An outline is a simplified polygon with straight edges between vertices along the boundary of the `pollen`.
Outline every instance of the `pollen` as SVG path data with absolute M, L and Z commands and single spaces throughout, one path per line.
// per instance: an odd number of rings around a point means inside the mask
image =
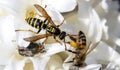
M 72 41 L 70 41 L 70 45 L 74 48 L 77 48 L 78 46 L 78 44 L 76 42 Z
M 26 18 L 33 17 L 37 16 L 36 15 L 36 10 L 34 8 L 30 7 L 26 9 Z

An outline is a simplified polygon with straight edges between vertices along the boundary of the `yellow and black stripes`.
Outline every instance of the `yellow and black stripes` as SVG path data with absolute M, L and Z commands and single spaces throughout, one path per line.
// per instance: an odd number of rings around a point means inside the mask
M 44 23 L 41 19 L 33 18 L 27 18 L 26 20 L 28 24 L 35 28 L 40 29 L 42 29 L 44 25 Z
M 54 28 L 50 26 L 47 26 L 46 30 L 49 32 L 53 33 L 54 32 Z
M 40 29 L 44 29 L 55 36 L 59 36 L 59 37 L 61 40 L 65 38 L 66 34 L 66 32 L 62 31 L 61 33 L 61 31 L 58 27 L 49 25 L 48 19 L 45 19 L 44 21 L 40 19 L 29 17 L 31 18 L 27 18 L 25 19 L 29 25 L 35 28 L 39 29 L 37 33 L 38 33 L 42 30 Z
M 79 33 L 79 37 L 78 42 L 79 40 L 80 44 L 86 46 L 86 38 L 85 34 L 81 31 Z

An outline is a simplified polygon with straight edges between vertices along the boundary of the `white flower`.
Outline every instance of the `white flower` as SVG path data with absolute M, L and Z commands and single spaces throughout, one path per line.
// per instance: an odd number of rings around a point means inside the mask
M 79 0 L 78 3 L 78 21 L 77 20 L 74 22 L 73 20 L 72 23 L 73 21 L 75 25 L 77 33 L 80 30 L 84 31 L 86 33 L 88 44 L 90 40 L 91 41 L 93 42 L 91 43 L 95 43 L 98 42 L 102 40 L 105 41 L 103 40 L 108 40 L 109 43 L 108 37 L 111 41 L 111 38 L 109 38 L 108 33 L 108 26 L 106 26 L 106 23 L 110 23 L 108 22 L 108 18 L 110 18 L 110 17 L 105 18 L 107 17 L 104 16 L 103 18 L 103 14 L 104 15 L 109 11 L 104 12 L 100 12 L 102 11 L 102 9 L 107 10 L 109 9 L 109 7 L 107 8 L 103 8 L 101 9 L 97 6 L 102 5 L 100 4 L 104 1 L 105 2 L 104 0 L 100 1 L 102 2 L 97 3 L 98 5 L 95 4 L 93 8 L 90 3 L 91 3 L 91 1 Z M 101 51 L 100 49 L 99 51 L 97 48 L 98 53 L 95 52 L 91 53 L 97 58 L 91 58 L 91 56 L 88 56 L 88 58 L 86 60 L 88 64 L 96 63 L 100 63 L 101 62 L 101 64 L 104 64 L 106 60 L 107 61 L 111 56 L 115 57 L 114 56 L 117 54 L 119 53 L 115 53 L 114 55 L 109 55 L 109 54 L 113 54 L 113 52 L 111 53 L 110 52 L 106 53 L 106 50 L 109 50 L 109 48 L 107 48 L 106 47 L 105 53 L 103 49 L 105 49 L 104 47 L 102 48 L 102 46 L 103 46 L 107 47 L 108 46 L 105 44 L 100 43 L 97 47 L 101 47 Z M 70 60 L 72 59 L 72 55 L 68 57 L 65 61 L 65 62 Z M 67 70 L 69 69 L 69 66 L 65 64 L 64 63 L 64 68 Z M 116 58 L 119 59 L 119 55 L 118 54 Z M 77 19 L 77 18 L 74 18 L 77 16 L 73 17 L 74 20 Z M 103 57 L 101 56 L 105 57 L 105 59 L 99 57 Z M 115 44 L 111 44 L 112 47 L 114 47 L 113 45 Z M 111 49 L 111 51 L 115 51 L 112 49 Z M 102 62 L 99 60 L 103 60 L 103 62 Z M 113 62 L 115 60 L 113 59 L 112 59 Z M 107 6 L 103 6 L 101 7 L 105 7 Z M 102 54 L 107 53 L 104 55 Z M 99 56 L 99 54 L 100 54 L 102 55 Z M 110 61 L 108 62 L 111 62 L 111 59 Z M 111 19 L 112 18 L 114 17 L 111 17 Z M 113 21 L 112 19 L 110 20 Z M 98 56 L 96 57 L 97 54 Z M 116 64 L 118 63 L 113 63 Z M 107 3 L 106 5 L 108 5 Z M 113 29 L 112 27 L 111 29 Z M 110 34 L 112 34 L 111 32 Z M 101 46 L 99 46 L 100 44 Z M 94 54 L 96 53 L 96 55 Z M 94 8 L 95 7 L 97 8 Z M 112 12 L 111 13 L 112 15 Z M 116 33 L 116 30 L 115 31 Z M 92 59 L 94 60 L 91 60 Z M 91 61 L 93 62 L 90 62 Z
M 42 57 L 24 57 L 19 55 L 17 50 L 18 49 L 17 45 L 26 47 L 29 43 L 30 42 L 25 42 L 23 39 L 23 38 L 34 35 L 35 34 L 33 34 L 29 32 L 20 32 L 16 33 L 17 34 L 16 37 L 17 39 L 15 39 L 15 30 L 16 29 L 30 29 L 37 30 L 35 29 L 30 26 L 24 21 L 25 17 L 26 10 L 24 9 L 30 6 L 33 6 L 34 3 L 30 4 L 28 4 L 25 2 L 19 1 L 15 1 L 14 3 L 14 0 L 13 1 L 12 3 L 12 1 L 8 4 L 7 0 L 5 1 L 1 1 L 0 3 L 5 5 L 1 6 L 1 10 L 2 10 L 1 12 L 2 16 L 5 16 L 5 17 L 0 17 L 1 23 L 1 32 L 0 43 L 2 47 L 1 48 L 1 52 L 4 52 L 4 54 L 1 54 L 1 57 L 3 58 L 0 59 L 1 65 L 5 65 L 5 70 L 22 70 L 26 68 L 26 65 L 33 65 L 33 66 L 29 68 L 32 68 L 34 70 L 45 70 L 47 64 L 50 57 L 49 56 L 59 52 L 64 51 L 64 47 L 62 45 L 56 44 L 50 44 L 47 46 L 46 47 L 54 46 L 53 48 L 51 47 L 53 49 L 47 48 L 47 50 L 48 50 L 44 56 Z M 54 20 L 53 21 L 60 23 L 62 20 L 63 22 L 63 18 L 59 13 L 59 12 L 53 10 L 48 7 L 46 7 L 50 9 L 49 12 L 49 14 L 55 15 L 55 16 L 54 15 L 52 19 Z M 20 7 L 20 3 L 22 6 L 24 7 Z M 55 19 L 59 19 L 60 20 L 55 20 Z M 59 17 L 54 17 L 57 16 Z M 14 30 L 14 26 L 15 28 Z M 16 40 L 16 42 L 14 41 Z M 5 12 L 5 15 L 4 14 Z
M 98 69 L 102 66 L 100 65 L 103 64 L 108 65 L 106 69 L 111 69 L 112 65 L 114 70 L 115 69 L 117 65 L 119 69 L 119 59 L 120 55 L 114 50 L 109 47 L 114 47 L 117 42 L 119 35 L 119 31 L 118 33 L 119 27 L 119 21 L 116 16 L 118 16 L 118 13 L 114 12 L 114 9 L 112 9 L 111 1 L 103 0 L 63 0 L 59 1 L 53 0 L 41 0 L 43 1 L 37 0 L 36 1 L 32 0 L 27 1 L 21 0 L 17 0 L 19 1 L 13 0 L 10 1 L 6 0 L 3 1 L 0 1 L 0 28 L 0 43 L 1 47 L 0 52 L 1 50 L 0 59 L 0 64 L 2 68 L 2 70 L 28 70 L 32 69 L 33 70 L 68 70 L 70 64 L 65 64 L 66 61 L 71 60 L 73 56 L 72 53 L 69 54 L 65 52 L 64 53 L 62 52 L 66 50 L 65 49 L 64 45 L 60 45 L 59 43 L 55 43 L 51 42 L 55 39 L 51 38 L 50 38 L 45 46 L 46 52 L 44 53 L 40 53 L 37 55 L 33 57 L 24 57 L 19 55 L 17 49 L 18 49 L 17 45 L 27 47 L 29 44 L 29 42 L 24 41 L 23 38 L 31 36 L 33 36 L 36 34 L 29 32 L 15 32 L 14 30 L 18 29 L 29 30 L 29 29 L 37 32 L 37 29 L 34 28 L 29 25 L 25 22 L 26 12 L 27 9 L 30 8 L 35 9 L 34 4 L 38 4 L 44 7 L 47 5 L 46 10 L 48 14 L 49 14 L 56 25 L 60 24 L 64 19 L 60 12 L 63 13 L 66 21 L 65 22 L 60 28 L 60 29 L 65 31 L 70 34 L 78 34 L 79 31 L 83 31 L 85 33 L 87 41 L 87 46 L 91 40 L 93 44 L 101 41 L 97 46 L 97 48 L 87 56 L 86 60 L 87 66 L 83 68 L 79 68 L 85 70 L 94 69 Z M 46 39 L 41 39 L 36 43 L 40 43 L 44 41 Z M 43 30 L 38 34 L 43 34 L 47 31 Z M 76 12 L 75 8 L 78 3 L 78 12 Z M 72 47 L 67 44 L 67 49 L 71 48 Z M 105 58 L 103 60 L 102 56 L 103 57 Z M 105 44 L 108 43 L 109 45 Z M 105 51 L 107 50 L 108 52 Z

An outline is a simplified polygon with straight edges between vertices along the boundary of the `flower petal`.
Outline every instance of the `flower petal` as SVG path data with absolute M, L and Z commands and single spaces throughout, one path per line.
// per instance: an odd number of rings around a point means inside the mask
M 103 29 L 103 23 L 100 22 L 102 22 L 99 17 L 97 13 L 91 6 L 89 3 L 90 2 L 83 1 L 83 0 L 79 2 L 78 3 L 78 8 L 79 6 L 78 14 L 79 18 L 78 16 L 79 24 L 75 24 L 77 25 L 77 30 L 83 30 L 81 31 L 85 32 L 86 35 L 88 40 L 93 42 L 97 42 L 101 40 L 103 32 L 101 31 L 106 29 Z M 105 22 L 104 23 L 105 25 Z
M 12 56 L 9 61 L 6 65 L 6 66 L 4 70 L 23 70 L 25 64 L 25 60 L 17 60 L 15 56 Z
M 56 43 L 52 44 L 47 44 L 46 43 L 45 48 L 47 52 L 42 56 L 46 57 L 44 56 L 49 56 L 57 53 L 65 51 L 65 46 L 60 44 L 61 43 Z M 68 46 L 67 45 L 67 47 L 68 47 Z
M 105 43 L 101 41 L 98 45 L 94 51 L 93 49 L 93 53 L 92 51 L 88 56 L 89 58 L 89 56 L 95 58 L 97 61 L 98 62 L 102 64 L 107 64 L 108 62 L 112 62 L 111 61 L 116 63 L 116 64 L 120 63 L 116 60 L 119 60 L 120 56 L 120 54 L 115 51 L 115 50 Z M 107 52 L 106 53 L 106 51 L 107 51 Z M 104 54 L 104 55 L 103 56 L 103 54 Z M 104 58 L 103 59 L 103 57 L 104 57 Z
M 49 5 L 52 6 L 60 12 L 68 12 L 73 10 L 76 6 L 77 5 L 76 0 L 68 0 L 70 1 L 66 0 L 58 0 L 60 1 L 52 0 L 43 0 L 43 3 L 49 6 Z
M 2 64 L 6 64 L 6 63 L 11 55 L 15 52 L 16 46 L 15 42 L 13 41 L 15 41 L 15 37 L 14 24 L 14 17 L 10 15 L 9 16 L 3 17 L 0 18 L 0 33 L 1 31 L 0 36 L 0 45 L 1 45 L 0 49 L 1 47 L 0 52 L 1 50 L 0 57 L 0 63 Z
M 48 70 L 57 70 L 62 69 L 63 70 L 62 67 L 62 62 L 63 64 L 62 58 L 58 55 L 54 54 L 56 55 L 52 55 L 48 63 Z
M 46 64 L 47 66 L 48 61 L 50 58 L 51 57 L 46 57 L 42 58 L 38 57 L 32 57 L 34 58 L 30 58 L 33 63 L 34 69 L 35 70 L 45 70 L 46 68 Z

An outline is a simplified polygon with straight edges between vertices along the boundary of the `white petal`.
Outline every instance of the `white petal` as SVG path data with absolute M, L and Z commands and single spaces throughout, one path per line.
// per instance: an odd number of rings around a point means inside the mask
M 14 0 L 8 1 L 10 0 L 3 0 L 5 1 L 0 1 L 0 7 L 4 8 L 4 11 L 5 9 L 7 13 L 12 14 L 16 14 L 15 11 L 12 10 L 15 10 L 15 7 L 17 9 L 21 6 L 17 5 L 21 2 L 19 1 Z
M 109 63 L 105 69 L 106 70 L 119 70 L 120 69 L 120 65 L 118 64 L 116 64 L 112 62 L 110 63 Z
M 4 70 L 23 70 L 25 64 L 25 60 L 17 60 L 15 56 L 12 56 L 6 66 Z
M 88 27 L 89 28 L 88 31 L 88 35 L 87 33 L 88 37 L 89 38 L 91 39 L 88 39 L 94 41 L 92 42 L 97 42 L 101 40 L 102 34 L 102 26 L 100 22 L 100 20 L 97 14 L 93 9 L 90 13 L 90 23 Z
M 35 3 L 41 3 L 41 1 L 40 0 L 36 0 L 37 1 L 29 0 L 29 1 L 25 1 L 25 0 L 18 0 L 17 2 L 16 0 L 11 0 L 10 2 L 9 0 L 0 1 L 0 6 L 4 7 L 6 10 L 9 11 L 9 13 L 17 17 L 18 16 L 21 17 L 22 16 L 23 17 L 24 11 L 25 9 L 31 5 L 35 4 Z M 9 9 L 11 9 L 9 10 Z M 12 11 L 11 11 L 12 10 Z M 18 14 L 19 13 L 19 14 Z
M 58 43 L 53 43 L 55 44 L 47 44 L 46 43 L 45 48 L 47 52 L 42 56 L 49 56 L 60 52 L 65 51 L 65 47 L 64 44 L 62 45 Z
M 60 24 L 64 19 L 62 15 L 58 10 L 54 9 L 55 8 L 51 6 L 47 6 L 46 10 L 47 12 L 50 16 L 56 25 Z
M 58 0 L 60 1 L 52 0 L 43 0 L 43 3 L 49 6 L 49 5 L 53 7 L 59 11 L 62 12 L 68 12 L 73 10 L 76 6 L 77 5 L 76 0 Z
M 88 55 L 89 56 L 95 58 L 98 62 L 102 64 L 106 64 L 107 62 L 111 62 L 111 61 L 116 63 L 120 63 L 118 61 L 120 57 L 120 53 L 119 55 L 113 48 L 110 48 L 112 47 L 103 42 L 100 42 L 95 50 Z M 107 52 L 106 53 L 106 51 L 107 51 Z M 104 55 L 103 56 L 103 54 L 104 54 Z M 103 59 L 103 57 L 104 57 L 104 58 Z
M 101 23 L 102 22 L 99 17 L 95 10 L 94 10 L 88 2 L 84 1 L 80 1 L 78 4 L 79 10 L 78 9 L 79 18 L 78 16 L 79 22 L 77 25 L 77 27 L 78 25 L 77 30 L 82 30 L 82 31 L 86 33 L 84 34 L 86 34 L 88 38 L 87 39 L 93 42 L 97 42 L 101 40 L 102 36 L 103 31 L 102 33 L 102 31 L 103 27 Z
M 64 63 L 70 61 L 74 58 L 74 55 L 72 53 L 69 57 L 68 55 L 68 58 L 66 58 L 63 64 L 63 68 L 66 70 L 70 70 L 69 69 L 72 64 L 70 63 Z
M 16 46 L 15 42 L 13 42 L 15 39 L 14 23 L 14 17 L 10 15 L 9 16 L 3 17 L 0 18 L 0 33 L 1 31 L 0 36 L 0 46 L 1 44 L 0 49 L 1 47 L 0 52 L 1 50 L 0 57 L 0 63 L 2 64 L 6 64 L 6 63 L 11 55 L 15 52 Z
M 101 64 L 93 64 L 89 65 L 83 68 L 78 68 L 81 70 L 98 70 L 102 67 Z
M 106 24 L 109 28 L 108 28 L 108 34 L 109 34 L 109 37 L 112 42 L 115 42 L 114 40 L 116 40 L 117 38 L 119 38 L 120 35 L 120 31 L 119 30 L 120 30 L 120 27 L 119 26 L 120 26 L 120 23 L 118 19 L 119 13 L 114 11 L 114 10 L 110 9 L 109 12 L 106 15 L 107 22 Z M 113 40 L 113 41 L 112 41 Z
M 4 67 L 4 65 L 0 65 L 0 70 L 4 70 L 5 65 Z
M 10 15 L 11 16 L 4 17 L 2 18 L 1 16 L 0 21 L 1 21 L 0 24 L 1 22 L 0 28 L 1 32 L 0 30 L 1 34 L 0 32 L 0 37 L 2 41 L 3 42 L 7 42 L 5 43 L 10 42 L 11 42 L 15 36 L 15 32 L 14 29 L 15 31 L 14 26 L 14 17 Z M 8 37 L 8 35 L 9 35 L 9 36 Z
M 78 16 L 81 20 L 82 17 L 82 19 L 86 19 L 89 15 L 89 13 L 90 15 L 89 10 L 92 10 L 90 5 L 89 2 L 85 1 L 86 0 L 82 0 L 78 2 Z
M 43 57 L 45 58 L 35 57 L 36 58 L 32 57 L 34 58 L 30 58 L 33 63 L 34 69 L 35 70 L 45 70 L 46 68 L 46 66 L 50 58 L 51 57 Z
M 102 40 L 108 40 L 109 36 L 108 35 L 108 26 L 105 25 L 107 21 L 106 19 L 103 19 L 101 23 L 102 25 L 102 33 L 103 31 L 102 36 Z
M 102 0 L 87 0 L 85 1 L 89 1 L 93 7 L 95 7 L 101 3 L 101 1 L 104 1 Z
M 46 65 L 50 57 L 46 57 L 42 58 L 38 57 L 24 57 L 20 58 L 17 56 L 13 55 L 10 59 L 8 63 L 6 65 L 5 70 L 24 70 L 24 66 L 25 67 L 27 63 L 31 63 L 32 66 L 33 64 L 33 68 L 35 70 L 45 70 L 46 69 Z M 32 68 L 32 67 L 27 68 L 29 69 Z
M 51 56 L 51 57 L 48 63 L 48 70 L 55 70 L 62 69 L 62 62 L 63 64 L 62 58 L 58 55 L 55 55 Z

